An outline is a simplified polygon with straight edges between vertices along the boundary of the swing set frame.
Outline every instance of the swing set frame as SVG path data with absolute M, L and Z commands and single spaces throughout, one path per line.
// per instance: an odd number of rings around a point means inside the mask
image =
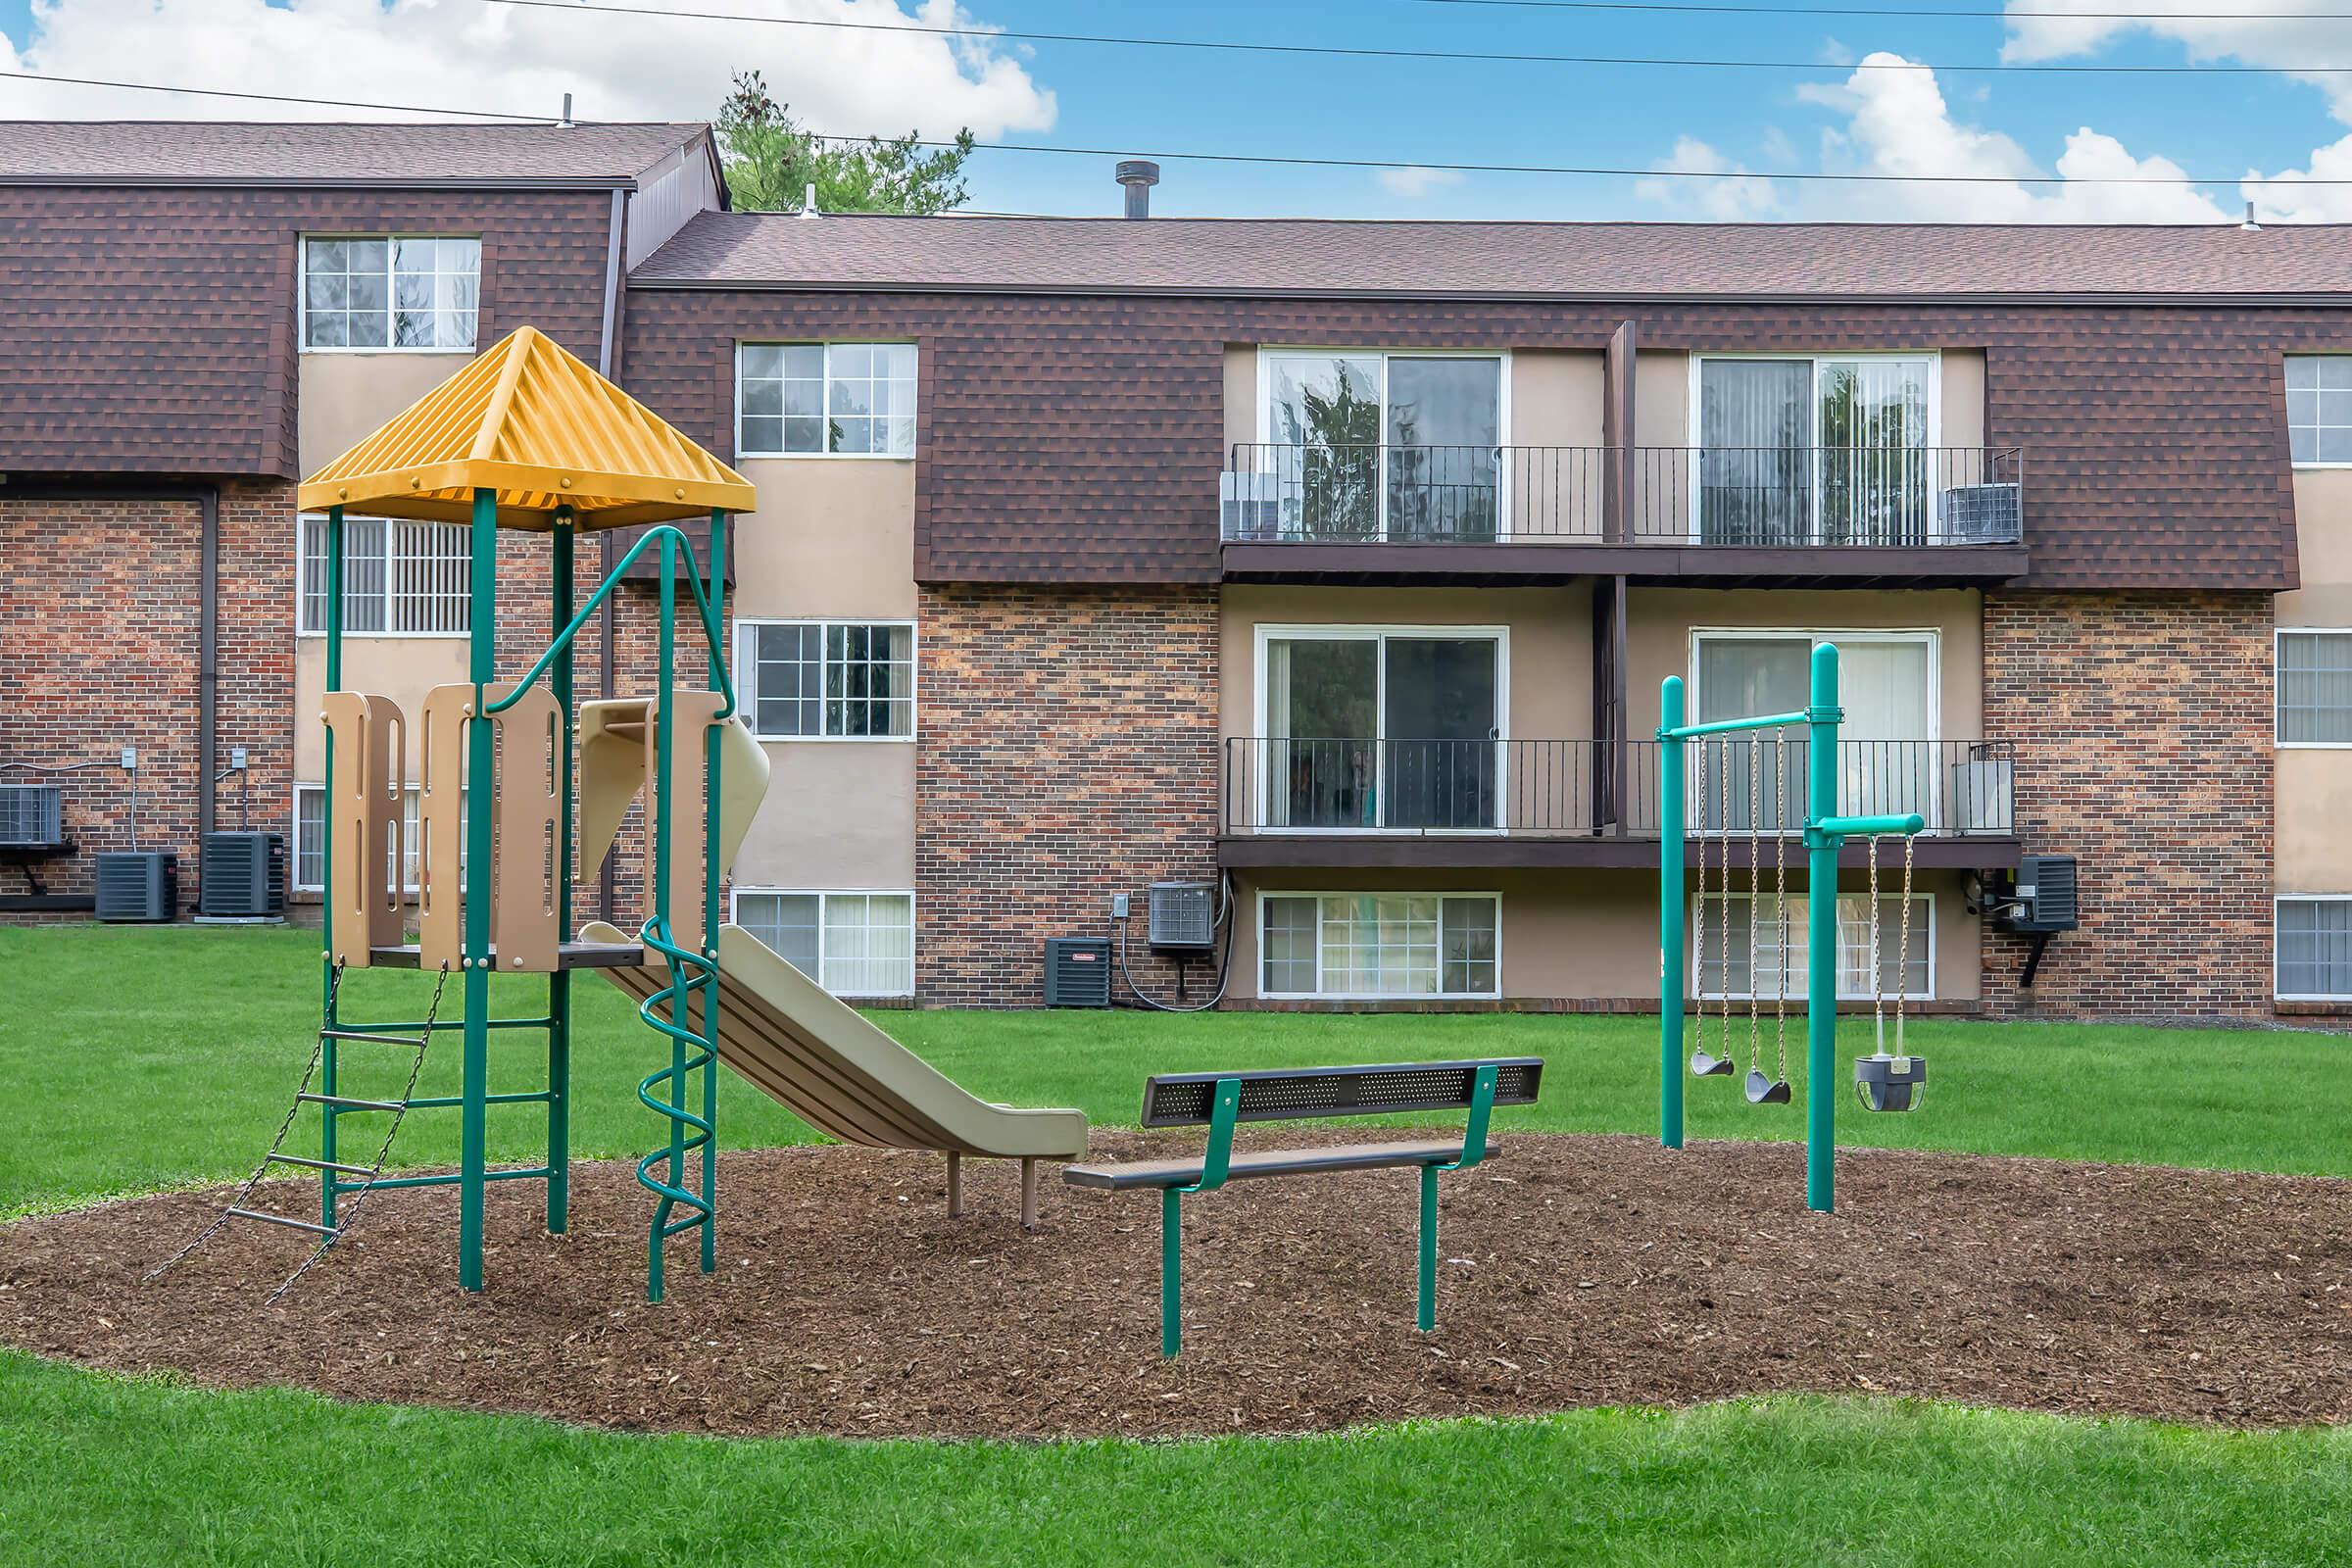
M 1844 816 L 1838 814 L 1839 655 L 1835 643 L 1822 643 L 1812 651 L 1808 706 L 1801 711 L 1689 724 L 1685 681 L 1670 675 L 1661 684 L 1660 763 L 1661 879 L 1660 1141 L 1667 1150 L 1684 1147 L 1684 1000 L 1688 993 L 1686 861 L 1689 828 L 1686 783 L 1686 743 L 1714 736 L 1804 726 L 1808 745 L 1803 842 L 1807 854 L 1806 1076 L 1806 1200 L 1809 1210 L 1831 1212 L 1835 1201 L 1836 1029 L 1838 994 L 1837 889 L 1839 852 L 1848 837 L 1916 836 L 1926 827 L 1919 813 Z

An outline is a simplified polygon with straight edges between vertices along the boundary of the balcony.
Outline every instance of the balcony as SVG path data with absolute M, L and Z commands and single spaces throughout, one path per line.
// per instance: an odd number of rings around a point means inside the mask
M 1219 860 L 1227 866 L 1657 867 L 1659 743 L 1587 740 L 1396 740 L 1237 737 L 1226 740 Z M 1915 855 L 1919 866 L 1974 869 L 2015 865 L 2015 753 L 2008 741 L 1840 741 L 1838 809 L 1862 815 L 1919 810 L 1929 824 Z M 1743 742 L 1687 754 L 1687 817 L 1694 833 L 1724 842 L 1735 866 L 1770 858 L 1770 840 L 1785 835 L 1794 863 L 1808 771 L 1804 742 L 1790 741 L 1785 783 L 1766 747 L 1750 752 Z M 1854 845 L 1845 858 L 1861 864 L 1862 846 Z
M 1997 582 L 2025 571 L 2023 452 L 2020 448 L 1298 446 L 1244 443 L 1235 447 L 1220 486 L 1220 525 L 1227 578 L 1242 580 L 1510 579 L 1604 572 L 1660 580 Z

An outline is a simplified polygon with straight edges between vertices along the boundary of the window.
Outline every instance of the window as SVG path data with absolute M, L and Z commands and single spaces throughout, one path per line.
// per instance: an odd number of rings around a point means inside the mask
M 1305 537 L 1493 540 L 1503 527 L 1504 488 L 1498 483 L 1504 434 L 1501 357 L 1271 350 L 1260 356 L 1268 443 L 1256 467 L 1273 475 L 1284 533 Z
M 1839 646 L 1841 702 L 1839 809 L 1849 814 L 1921 813 L 1932 831 L 1940 831 L 1938 640 L 1933 632 L 1739 630 L 1694 631 L 1691 665 L 1693 722 L 1707 723 L 1750 715 L 1801 711 L 1808 704 L 1812 651 L 1824 641 Z M 1780 782 L 1769 733 L 1756 754 L 1736 734 L 1723 749 L 1707 748 L 1710 771 L 1701 794 L 1700 760 L 1694 749 L 1689 764 L 1693 808 L 1689 819 L 1706 831 L 1720 831 L 1726 822 L 1725 785 L 1729 783 L 1729 825 L 1734 832 L 1746 832 L 1751 788 L 1759 801 L 1762 830 L 1772 830 L 1772 798 Z M 1784 808 L 1791 831 L 1802 823 L 1807 776 L 1801 727 L 1790 733 Z M 1760 759 L 1761 776 L 1748 778 L 1751 754 Z M 1728 779 L 1715 759 L 1728 759 Z
M 1806 990 L 1808 899 L 1798 894 L 1787 898 L 1787 921 L 1778 920 L 1772 896 L 1711 894 L 1691 910 L 1693 923 L 1704 918 L 1704 932 L 1693 930 L 1690 941 L 1702 945 L 1692 978 L 1696 994 L 1707 999 L 1757 997 L 1770 1002 L 1784 993 L 1792 1004 L 1801 1007 Z M 1902 996 L 1915 1001 L 1933 998 L 1934 895 L 1914 892 L 1906 967 L 1901 927 L 1901 895 L 1881 895 L 1877 934 L 1879 968 L 1883 993 L 1891 999 L 1900 975 Z M 1848 1001 L 1871 998 L 1872 940 L 1868 894 L 1838 895 L 1838 996 Z M 1755 921 L 1753 970 L 1750 961 L 1750 920 Z
M 915 444 L 916 348 L 910 344 L 835 343 L 795 345 L 744 344 L 738 354 L 738 453 L 745 456 L 821 454 L 912 458 Z
M 293 839 L 294 886 L 299 891 L 322 891 L 326 845 L 323 787 L 318 784 L 298 784 L 295 796 L 295 830 Z M 402 843 L 402 888 L 411 894 L 418 890 L 419 791 L 411 787 L 404 793 Z M 464 848 L 461 842 L 461 865 L 464 859 Z
M 2352 746 L 2352 630 L 2281 630 L 2277 635 L 2277 743 L 2283 746 Z
M 2291 462 L 2304 466 L 2352 465 L 2352 355 L 2288 356 L 2285 365 Z
M 1920 545 L 1935 531 L 1931 523 L 1931 466 L 1937 361 L 1930 355 L 1805 358 L 1702 358 L 1696 363 L 1694 425 L 1698 440 L 1692 519 L 1697 538 L 1709 544 L 1781 546 L 1810 544 Z
M 912 893 L 802 892 L 738 889 L 733 898 L 734 921 L 827 991 L 847 997 L 906 997 L 914 994 Z
M 303 343 L 306 349 L 427 350 L 471 352 L 476 337 L 480 242 L 477 238 L 407 236 L 309 238 L 304 243 Z
M 1262 767 L 1259 823 L 1272 830 L 1494 830 L 1504 820 L 1501 728 L 1505 703 L 1507 639 L 1502 628 L 1348 629 L 1262 628 L 1259 639 Z
M 1498 896 L 1399 893 L 1359 893 L 1331 895 L 1268 894 L 1261 899 L 1261 995 L 1402 1000 L 1434 996 L 1488 998 L 1499 995 Z
M 435 523 L 371 517 L 347 517 L 344 526 L 344 633 L 349 634 L 459 635 L 469 630 L 470 534 L 468 529 Z M 327 518 L 307 514 L 300 519 L 300 633 L 324 634 L 327 626 Z
M 2282 1000 L 2352 1000 L 2352 898 L 2280 898 L 2276 905 L 2276 995 Z
M 755 732 L 762 738 L 905 739 L 913 736 L 914 630 L 910 622 L 805 622 L 741 623 L 737 672 L 746 682 Z

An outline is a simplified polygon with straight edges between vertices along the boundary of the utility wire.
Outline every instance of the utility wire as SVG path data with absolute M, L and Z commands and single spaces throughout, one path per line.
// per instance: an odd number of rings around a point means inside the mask
M 2281 68 L 2256 65 L 2160 64 L 1961 63 L 1863 62 L 1848 66 L 1810 61 L 1545 54 L 1494 51 L 1454 51 L 1104 35 L 861 22 L 609 4 L 593 0 L 483 0 L 487 3 L 520 8 L 715 21 L 865 32 L 1275 55 L 1572 66 L 1765 71 L 1841 74 L 1850 71 L 1889 71 L 1992 74 L 2119 74 L 2131 75 L 2278 74 Z M 2352 66 L 2297 66 L 2291 69 L 2298 74 L 2352 74 Z
M 2352 177 L 2272 178 L 2247 175 L 2104 176 L 1891 173 L 1868 172 L 1727 172 L 1617 167 L 1452 162 L 1434 162 L 1410 158 L 1374 159 L 1191 151 L 1154 151 L 1140 147 L 1084 147 L 1017 143 L 974 142 L 977 151 L 1099 158 L 1148 157 L 1167 161 L 1284 167 L 1378 170 L 1419 169 L 1452 172 L 1681 179 L 1763 179 L 1794 181 L 1915 184 L 2007 184 L 2044 186 L 2157 185 L 2352 186 Z M 489 120 L 557 124 L 560 117 L 181 86 L 96 78 L 59 76 L 21 71 L 0 71 L 0 78 L 47 81 L 105 88 L 439 116 L 461 115 Z M 819 141 L 848 145 L 866 143 L 872 137 L 809 131 Z M 952 149 L 957 142 L 917 138 L 912 145 L 926 149 Z M 575 125 L 607 123 L 575 119 Z

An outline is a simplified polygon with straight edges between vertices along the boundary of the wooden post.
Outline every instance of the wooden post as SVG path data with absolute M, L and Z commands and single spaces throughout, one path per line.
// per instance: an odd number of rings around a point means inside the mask
M 961 1157 L 958 1152 L 951 1152 L 947 1155 L 947 1210 L 950 1218 L 958 1218 L 963 1214 L 963 1199 L 961 1179 Z
M 1037 1162 L 1034 1157 L 1022 1157 L 1021 1162 L 1021 1224 L 1024 1230 L 1036 1230 L 1038 1223 L 1038 1204 Z

